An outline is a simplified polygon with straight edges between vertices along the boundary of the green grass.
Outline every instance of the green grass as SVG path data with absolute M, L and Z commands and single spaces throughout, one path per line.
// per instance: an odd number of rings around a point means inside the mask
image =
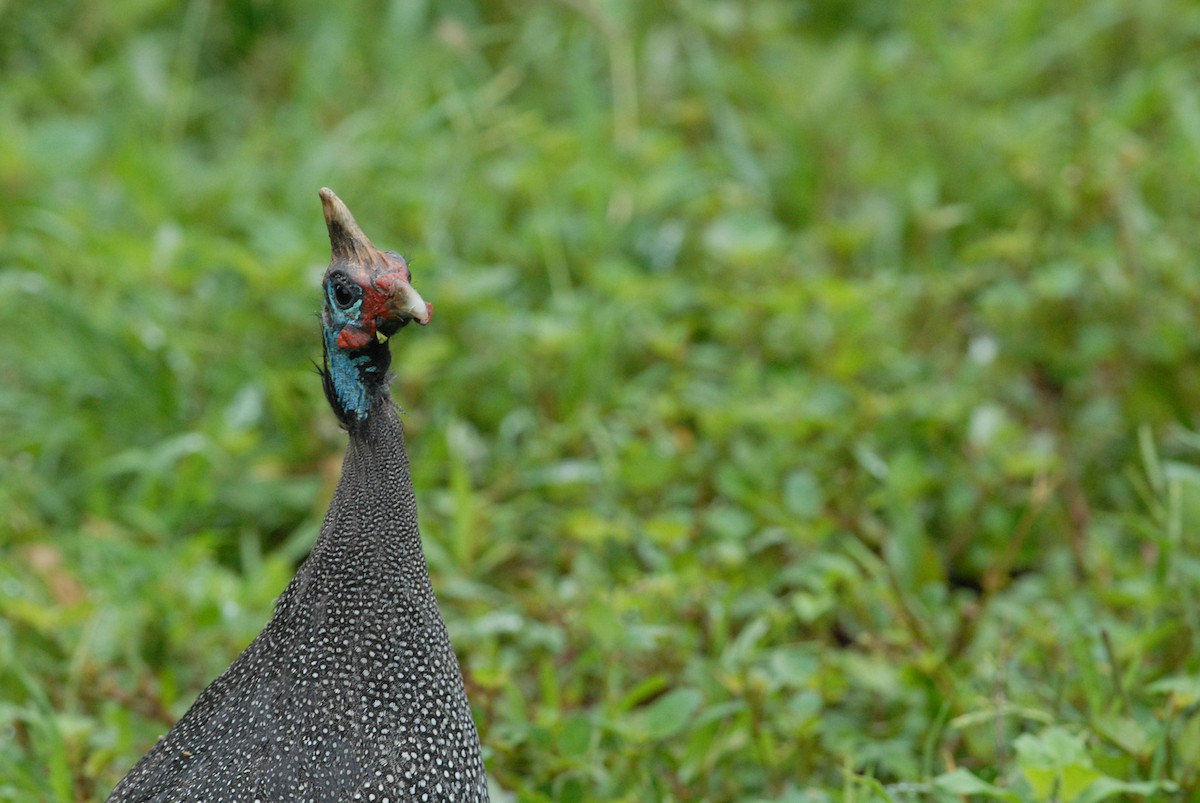
M 1200 175 L 1200 8 L 1183 0 L 1065 2 L 664 2 L 339 3 L 258 0 L 0 3 L 0 800 L 89 800 L 101 797 L 256 633 L 318 530 L 345 444 L 318 389 L 317 281 L 328 254 L 316 189 L 333 186 L 376 242 L 410 256 L 418 289 L 438 307 L 434 326 L 403 335 L 393 347 L 433 580 L 468 682 L 494 784 L 523 801 L 1072 801 L 1200 799 Z

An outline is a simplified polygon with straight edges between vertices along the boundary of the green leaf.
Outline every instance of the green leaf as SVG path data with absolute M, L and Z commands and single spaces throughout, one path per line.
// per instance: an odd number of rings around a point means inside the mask
M 793 471 L 785 477 L 783 485 L 783 497 L 785 505 L 790 512 L 802 519 L 812 518 L 820 513 L 824 502 L 823 496 L 819 482 L 814 475 L 806 471 Z
M 1105 776 L 1094 769 L 1083 738 L 1073 734 L 1061 727 L 1050 727 L 1038 735 L 1024 734 L 1015 741 L 1019 768 L 1039 797 L 1049 797 L 1054 794 L 1063 800 L 1074 801 L 1090 784 Z
M 993 799 L 1012 801 L 1019 803 L 1020 798 L 1014 793 L 996 786 L 983 780 L 965 768 L 958 768 L 933 778 L 933 784 L 937 789 L 958 795 L 978 795 Z
M 1176 705 L 1181 708 L 1186 708 L 1196 704 L 1200 699 L 1200 675 L 1176 675 L 1163 678 L 1150 684 L 1146 687 L 1148 691 L 1159 694 L 1168 694 L 1174 696 Z
M 1172 794 L 1178 791 L 1178 785 L 1170 781 L 1152 781 L 1132 782 L 1122 781 L 1106 776 L 1093 782 L 1079 797 L 1075 799 L 1075 803 L 1097 803 L 1118 794 L 1145 797 L 1161 794 Z
M 639 719 L 642 733 L 647 740 L 662 740 L 678 733 L 686 726 L 689 719 L 699 708 L 703 700 L 703 695 L 699 690 L 691 688 L 680 688 L 672 691 L 657 700 L 641 711 Z
M 577 757 L 584 755 L 590 747 L 594 728 L 591 722 L 583 715 L 573 715 L 566 720 L 561 729 L 558 739 L 559 748 L 564 756 Z

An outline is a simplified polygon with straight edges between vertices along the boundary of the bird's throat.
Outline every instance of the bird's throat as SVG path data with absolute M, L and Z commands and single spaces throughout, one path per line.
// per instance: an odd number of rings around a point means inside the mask
M 390 354 L 387 344 L 371 339 L 362 348 L 344 349 L 339 346 L 339 331 L 327 325 L 324 329 L 324 368 L 322 372 L 327 399 L 344 427 L 353 428 L 366 419 L 373 409 L 386 395 Z

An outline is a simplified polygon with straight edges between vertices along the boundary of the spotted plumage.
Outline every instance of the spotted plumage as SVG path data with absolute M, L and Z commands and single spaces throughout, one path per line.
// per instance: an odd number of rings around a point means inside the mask
M 277 602 L 274 617 L 241 656 L 199 696 L 193 706 L 116 787 L 109 801 L 376 801 L 486 801 L 488 796 L 479 743 L 458 665 L 437 606 L 420 543 L 416 508 L 401 422 L 387 391 L 388 346 L 382 340 L 412 319 L 426 324 L 433 311 L 410 286 L 408 270 L 398 255 L 376 251 L 335 194 L 321 190 L 334 254 L 325 282 L 324 337 L 326 394 L 350 436 L 341 478 L 312 553 Z

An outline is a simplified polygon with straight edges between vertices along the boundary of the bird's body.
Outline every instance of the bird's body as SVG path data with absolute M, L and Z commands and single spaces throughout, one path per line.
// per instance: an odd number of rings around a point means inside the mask
M 435 600 L 421 546 L 410 470 L 399 415 L 387 395 L 387 347 L 374 333 L 390 324 L 356 320 L 372 337 L 351 340 L 349 354 L 329 354 L 346 322 L 327 307 L 340 299 L 331 286 L 326 312 L 326 391 L 351 436 L 341 478 L 313 551 L 278 600 L 274 617 L 231 667 L 202 692 L 190 710 L 113 791 L 110 801 L 435 801 L 487 801 L 487 790 L 479 743 L 458 665 Z M 393 283 L 374 270 L 374 283 L 358 301 L 369 308 L 372 290 Z M 338 267 L 337 208 L 330 229 L 335 258 L 326 282 Z M 413 290 L 406 309 L 418 319 L 423 303 Z M 324 192 L 327 221 L 336 196 Z

